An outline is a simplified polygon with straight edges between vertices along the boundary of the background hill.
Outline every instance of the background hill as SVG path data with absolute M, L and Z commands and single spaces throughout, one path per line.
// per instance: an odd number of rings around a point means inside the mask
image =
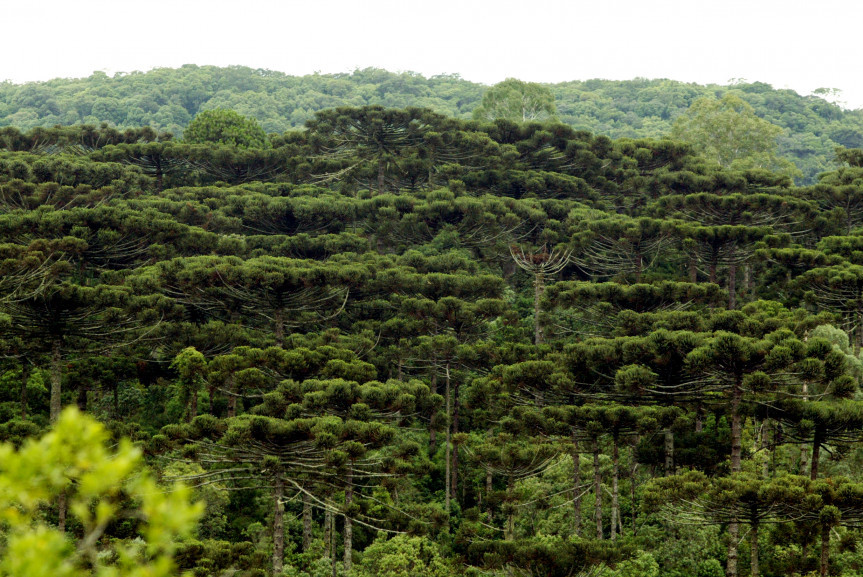
M 199 111 L 216 108 L 229 108 L 258 120 L 268 133 L 280 133 L 301 127 L 320 110 L 345 105 L 360 106 L 374 104 L 398 108 L 409 106 L 424 107 L 448 115 L 467 119 L 479 104 L 486 87 L 451 74 L 427 77 L 409 72 L 396 73 L 370 68 L 343 74 L 318 74 L 296 77 L 273 71 L 238 66 L 226 67 L 186 65 L 178 69 L 161 68 L 147 72 L 119 73 L 111 77 L 99 71 L 84 79 L 62 79 L 26 84 L 0 83 L 0 126 L 14 126 L 24 130 L 40 126 L 107 123 L 122 128 L 146 125 L 178 135 Z M 658 137 L 669 134 L 674 120 L 699 97 L 720 97 L 733 90 L 754 107 L 757 115 L 785 129 L 779 143 L 779 154 L 793 162 L 803 173 L 800 184 L 813 183 L 820 172 L 834 169 L 834 147 L 863 148 L 863 110 L 848 111 L 818 96 L 802 96 L 791 90 L 780 90 L 762 82 L 705 86 L 668 80 L 637 79 L 629 81 L 589 80 L 549 85 L 555 96 L 560 120 L 570 126 L 613 137 Z

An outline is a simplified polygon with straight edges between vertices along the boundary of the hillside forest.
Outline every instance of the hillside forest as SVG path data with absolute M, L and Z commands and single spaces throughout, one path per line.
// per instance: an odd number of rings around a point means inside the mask
M 94 72 L 90 77 L 21 84 L 0 81 L 0 127 L 11 126 L 22 130 L 59 125 L 90 124 L 97 126 L 104 122 L 119 129 L 147 126 L 179 136 L 199 111 L 229 108 L 257 121 L 268 134 L 300 129 L 321 110 L 343 106 L 379 105 L 390 108 L 423 107 L 447 116 L 470 119 L 481 105 L 488 87 L 463 79 L 455 74 L 427 77 L 411 72 L 395 73 L 373 68 L 359 69 L 350 73 L 291 76 L 275 71 L 238 66 L 226 67 L 187 65 L 177 69 L 162 68 L 144 72 L 115 73 Z M 701 85 L 662 79 L 617 81 L 595 79 L 544 85 L 554 96 L 557 120 L 574 128 L 615 138 L 662 138 L 670 135 L 675 121 L 700 98 L 719 99 L 730 93 L 741 97 L 759 117 L 780 128 L 777 155 L 796 166 L 795 179 L 798 185 L 816 184 L 818 174 L 835 169 L 834 147 L 863 148 L 863 110 L 845 110 L 841 105 L 841 92 L 826 86 L 805 97 L 787 89 L 775 89 L 766 83 L 732 79 L 729 85 Z
M 314 111 L 300 130 L 266 127 L 253 117 L 221 106 L 192 113 L 179 138 L 152 126 L 87 125 L 0 127 L 0 573 L 14 575 L 376 576 L 701 577 L 851 575 L 863 574 L 863 405 L 860 388 L 863 377 L 863 149 L 842 146 L 830 153 L 831 168 L 806 185 L 772 147 L 755 140 L 746 154 L 724 162 L 699 109 L 767 140 L 783 137 L 745 101 L 753 84 L 686 110 L 670 138 L 612 137 L 569 126 L 563 100 L 517 81 L 486 90 L 467 119 L 421 107 L 341 106 Z M 502 112 L 519 89 L 536 105 L 515 120 Z M 70 80 L 14 88 L 61 91 Z M 856 115 L 823 102 L 802 99 L 848 119 Z M 100 79 L 114 89 L 135 78 Z M 25 572 L 25 558 L 44 569 Z M 184 66 L 186 76 L 208 70 Z

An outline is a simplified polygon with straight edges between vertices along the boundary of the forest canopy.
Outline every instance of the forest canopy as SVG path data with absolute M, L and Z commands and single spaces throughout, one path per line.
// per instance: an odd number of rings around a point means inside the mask
M 455 118 L 471 118 L 491 88 L 451 75 L 424 76 L 409 72 L 396 73 L 374 68 L 359 69 L 350 73 L 291 76 L 275 71 L 238 66 L 224 67 L 186 65 L 178 69 L 160 68 L 145 72 L 115 73 L 94 72 L 91 77 L 22 84 L 0 83 L 0 125 L 25 129 L 84 123 L 98 125 L 104 122 L 119 128 L 134 128 L 146 125 L 181 136 L 186 126 L 201 110 L 230 109 L 255 120 L 270 134 L 301 128 L 320 110 L 342 106 L 380 105 L 391 108 L 422 107 Z M 819 173 L 833 169 L 834 147 L 863 148 L 863 110 L 848 111 L 824 99 L 826 91 L 807 96 L 759 82 L 737 81 L 728 85 L 700 85 L 661 79 L 617 81 L 595 79 L 544 85 L 553 95 L 559 121 L 572 127 L 615 138 L 660 138 L 670 135 L 674 121 L 700 99 L 720 99 L 731 93 L 751 106 L 756 116 L 781 128 L 777 156 L 792 163 L 801 173 L 799 184 L 814 184 Z
M 249 110 L 210 105 L 202 89 L 183 135 L 166 133 L 163 125 L 81 124 L 0 128 L 0 514 L 0 573 L 44 554 L 69 574 L 171 574 L 305 577 L 428 574 L 438 576 L 719 576 L 857 575 L 863 572 L 863 394 L 863 149 L 833 151 L 836 166 L 803 187 L 758 150 L 747 158 L 718 161 L 694 139 L 612 137 L 569 125 L 563 99 L 554 95 L 560 122 L 463 118 L 424 106 L 342 105 L 314 111 L 299 130 L 274 130 Z M 712 94 L 691 112 L 729 104 L 732 121 L 763 128 L 759 108 L 738 94 L 776 95 L 776 90 L 739 85 L 718 99 Z M 424 86 L 422 77 L 362 71 L 339 79 L 345 93 L 360 74 Z M 247 77 L 250 89 L 287 78 L 260 70 Z M 464 81 L 447 76 L 433 81 L 454 88 Z M 127 77 L 89 79 L 117 87 Z M 187 77 L 217 69 L 183 67 Z

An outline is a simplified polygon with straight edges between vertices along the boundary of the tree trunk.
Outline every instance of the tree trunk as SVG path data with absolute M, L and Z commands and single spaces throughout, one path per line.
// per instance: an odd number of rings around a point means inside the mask
M 310 551 L 312 540 L 312 503 L 310 495 L 304 492 L 303 497 L 303 551 L 306 552 Z
M 332 511 L 329 508 L 325 509 L 324 532 L 324 544 L 328 555 L 335 565 L 334 542 L 334 516 Z
M 385 185 L 385 172 L 386 162 L 382 157 L 378 162 L 378 171 L 377 180 L 378 194 L 383 194 Z
M 704 414 L 703 409 L 700 403 L 696 406 L 695 417 L 695 432 L 699 433 L 703 432 L 703 424 Z
M 447 518 L 447 529 L 449 532 L 449 520 L 451 509 L 451 409 L 452 411 L 451 403 L 450 380 L 449 364 L 447 362 L 445 376 L 446 427 L 445 440 L 445 510 Z
M 455 497 L 458 493 L 458 472 L 459 450 L 458 443 L 453 443 L 452 452 L 451 456 L 452 462 L 450 470 L 451 476 L 451 494 Z M 452 432 L 452 436 L 458 435 L 459 430 L 459 415 L 460 411 L 459 394 L 459 384 L 457 378 L 452 385 L 453 409 Z
M 631 507 L 631 527 L 633 536 L 637 535 L 636 524 L 637 507 L 635 506 L 636 500 L 636 475 L 637 471 L 636 448 L 638 441 L 638 436 L 635 436 L 632 440 L 630 447 L 630 498 L 632 506 Z
M 437 433 L 436 429 L 437 423 L 436 412 L 433 412 L 430 418 L 429 425 L 429 453 L 432 457 L 436 451 Z M 433 371 L 430 381 L 430 391 L 432 395 L 437 394 L 437 373 Z
M 812 458 L 810 468 L 810 476 L 811 480 L 816 480 L 818 475 L 820 451 L 822 444 L 822 433 L 816 428 L 813 439 Z
M 273 535 L 273 551 L 272 562 L 274 575 L 281 574 L 283 568 L 284 550 L 284 505 L 283 501 L 284 489 L 284 481 L 279 474 L 276 481 L 274 492 Z
M 697 257 L 694 253 L 689 256 L 688 266 L 689 282 L 693 283 L 697 283 Z
M 50 398 L 50 410 L 49 417 L 51 424 L 55 423 L 59 417 L 62 407 L 61 397 L 62 393 L 62 339 L 58 337 L 52 341 L 52 346 L 50 378 L 51 383 Z
M 581 527 L 582 515 L 581 510 L 582 506 L 581 485 L 580 458 L 578 438 L 574 437 L 573 442 L 573 508 L 574 516 L 573 531 L 575 535 L 581 536 Z
M 827 577 L 829 566 L 829 550 L 831 526 L 826 524 L 822 526 L 821 533 L 820 569 L 819 573 L 820 577 Z
M 616 541 L 617 533 L 622 532 L 620 528 L 619 487 L 619 456 L 618 439 L 614 438 L 612 444 L 612 461 L 613 467 L 612 490 L 612 499 L 611 528 L 610 537 L 612 541 Z
M 510 476 L 507 480 L 507 519 L 504 534 L 505 540 L 510 541 L 514 540 L 514 525 L 515 509 L 513 501 L 514 501 L 514 479 Z
M 62 367 L 61 363 L 62 357 L 62 344 L 60 338 L 55 338 L 52 343 L 51 369 L 50 374 L 51 383 L 50 400 L 50 411 L 49 415 L 50 421 L 53 425 L 58 420 L 62 407 L 61 399 L 62 387 Z M 58 529 L 62 534 L 65 530 L 67 511 L 67 494 L 65 488 L 58 494 Z
M 22 420 L 26 420 L 28 413 L 28 385 L 30 374 L 30 365 L 25 361 L 22 365 L 20 400 L 20 414 Z
M 538 345 L 544 342 L 544 337 L 542 328 L 540 322 L 540 303 L 542 295 L 544 291 L 544 282 L 543 275 L 538 272 L 534 272 L 534 327 L 535 331 L 534 338 L 535 345 Z
M 728 528 L 729 538 L 727 557 L 726 576 L 729 577 L 737 577 L 738 573 L 738 549 L 739 525 L 736 519 L 734 522 L 730 523 Z
M 732 392 L 731 417 L 731 432 L 732 436 L 731 455 L 731 472 L 741 472 L 742 438 L 742 427 L 740 411 L 740 406 L 742 399 L 742 384 L 738 378 L 734 384 Z
M 58 494 L 58 531 L 64 534 L 66 526 L 66 521 L 68 505 L 67 500 L 67 492 L 65 488 Z
M 491 499 L 491 495 L 493 488 L 493 474 L 491 469 L 487 467 L 486 472 L 486 491 L 487 509 L 489 516 L 489 520 L 491 523 L 492 515 Z
M 326 511 L 326 533 L 325 540 L 327 544 L 327 548 L 331 564 L 332 577 L 337 577 L 337 565 L 335 557 L 336 553 L 335 538 L 335 515 L 329 510 Z
M 353 499 L 353 471 L 349 470 L 346 476 L 345 501 L 346 513 L 344 516 L 344 550 L 343 571 L 345 575 L 349 575 L 351 571 L 352 555 L 352 520 L 347 511 L 352 503 Z
M 673 476 L 675 471 L 674 462 L 674 432 L 668 427 L 664 432 L 665 467 L 665 476 Z
M 79 410 L 83 412 L 87 412 L 88 402 L 88 391 L 87 387 L 83 385 L 79 385 L 77 398 L 76 400 L 76 404 Z
M 750 561 L 751 577 L 758 577 L 759 573 L 759 547 L 758 543 L 759 527 L 758 521 L 751 524 L 751 530 L 749 539 L 750 541 Z
M 198 412 L 198 395 L 197 386 L 191 388 L 190 393 L 189 405 L 189 409 L 187 421 L 190 422 L 197 416 Z
M 276 345 L 277 347 L 282 348 L 284 344 L 284 318 L 283 311 L 277 309 L 274 313 L 273 322 L 274 320 L 274 334 Z
M 593 438 L 593 454 L 594 476 L 595 502 L 594 519 L 595 519 L 597 540 L 603 540 L 602 510 L 602 479 L 599 462 L 599 457 L 600 451 L 598 438 Z
M 761 441 L 760 445 L 765 454 L 762 461 L 762 478 L 766 480 L 770 478 L 770 459 L 773 451 L 770 447 L 768 440 L 768 436 L 771 431 L 771 423 L 769 418 L 765 418 L 762 422 L 761 429 Z
M 237 408 L 237 402 L 236 387 L 234 378 L 233 374 L 229 377 L 228 384 L 228 392 L 227 415 L 228 418 L 232 418 L 236 416 Z
M 727 287 L 729 295 L 729 303 L 728 308 L 733 311 L 736 308 L 737 300 L 736 288 L 737 274 L 737 264 L 729 264 L 728 269 Z

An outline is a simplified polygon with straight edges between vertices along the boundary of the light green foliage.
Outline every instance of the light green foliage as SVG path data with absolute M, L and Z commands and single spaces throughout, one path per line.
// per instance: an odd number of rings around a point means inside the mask
M 508 78 L 487 90 L 483 97 L 481 105 L 475 109 L 473 115 L 476 119 L 489 121 L 500 119 L 510 120 L 518 122 L 556 120 L 557 110 L 554 100 L 554 95 L 549 88 L 537 83 L 526 82 L 513 78 Z
M 658 564 L 652 554 L 640 550 L 635 557 L 629 560 L 621 562 L 617 567 L 615 571 L 609 573 L 609 577 L 659 577 L 660 573 L 660 569 Z
M 450 577 L 456 574 L 451 566 L 442 556 L 438 545 L 424 537 L 414 537 L 406 535 L 399 535 L 388 540 L 382 536 L 365 550 L 362 561 L 355 569 L 355 577 L 416 577 L 420 575 L 428 577 Z
M 198 114 L 184 131 L 184 140 L 189 143 L 196 144 L 206 144 L 211 143 L 231 145 L 243 148 L 266 148 L 269 144 L 266 133 L 254 119 L 248 118 L 228 109 L 205 110 Z
M 102 425 L 71 408 L 62 413 L 53 430 L 38 440 L 30 440 L 17 450 L 8 444 L 0 445 L 0 517 L 6 525 L 6 546 L 0 559 L 0 574 L 12 577 L 75 577 L 89 575 L 109 577 L 153 577 L 174 575 L 172 556 L 176 541 L 191 533 L 202 510 L 202 504 L 189 504 L 189 490 L 178 484 L 166 491 L 141 466 L 141 453 L 127 440 L 122 440 L 113 453 L 106 448 L 107 433 Z M 61 492 L 65 492 L 70 513 L 82 526 L 83 536 L 76 543 L 41 519 L 40 509 L 56 500 Z M 130 517 L 142 520 L 139 533 L 144 540 L 101 542 L 101 538 L 111 521 Z
M 777 138 L 783 133 L 782 128 L 758 117 L 752 106 L 736 94 L 728 93 L 718 100 L 706 98 L 697 99 L 685 114 L 678 117 L 673 126 L 672 136 L 689 143 L 706 157 L 724 167 L 744 168 L 771 168 L 794 172 L 787 161 L 781 162 L 777 155 Z

